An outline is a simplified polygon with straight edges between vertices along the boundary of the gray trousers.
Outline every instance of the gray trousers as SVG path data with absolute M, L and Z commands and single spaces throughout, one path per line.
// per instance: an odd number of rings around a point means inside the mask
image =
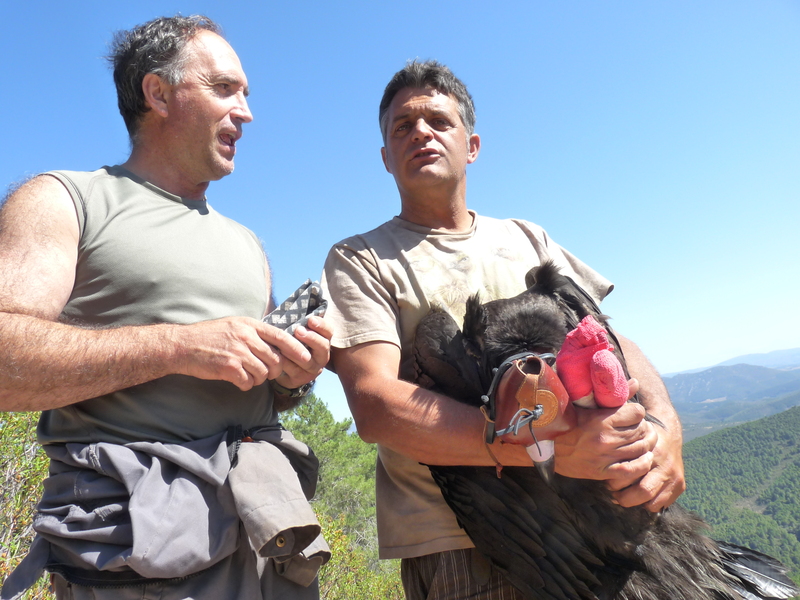
M 92 588 L 69 583 L 62 576 L 54 574 L 52 579 L 57 600 L 268 600 L 319 600 L 318 580 L 306 587 L 296 584 L 278 575 L 275 570 L 274 561 L 258 557 L 247 544 L 241 544 L 240 549 L 209 569 L 178 582 L 153 584 L 120 588 Z

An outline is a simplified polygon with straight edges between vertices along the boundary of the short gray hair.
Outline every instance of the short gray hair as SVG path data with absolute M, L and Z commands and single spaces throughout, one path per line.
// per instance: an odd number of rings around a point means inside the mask
M 144 98 L 142 83 L 146 74 L 153 73 L 172 85 L 181 82 L 186 64 L 185 45 L 201 31 L 209 31 L 221 35 L 221 28 L 210 19 L 202 15 L 183 16 L 177 15 L 173 17 L 161 17 L 137 26 L 130 30 L 117 32 L 112 41 L 107 59 L 111 63 L 117 92 L 119 109 L 131 139 L 135 138 L 142 117 L 149 109 Z

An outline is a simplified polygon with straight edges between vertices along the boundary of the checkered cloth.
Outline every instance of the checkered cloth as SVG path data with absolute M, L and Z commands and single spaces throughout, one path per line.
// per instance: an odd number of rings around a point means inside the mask
M 306 326 L 309 316 L 324 316 L 327 305 L 327 301 L 323 296 L 320 284 L 307 279 L 300 287 L 273 311 L 264 318 L 265 323 L 286 330 L 288 334 L 293 334 L 296 328 L 301 325 Z

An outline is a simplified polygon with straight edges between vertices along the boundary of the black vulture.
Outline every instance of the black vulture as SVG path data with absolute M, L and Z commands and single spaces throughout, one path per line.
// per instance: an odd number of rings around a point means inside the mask
M 800 592 L 779 562 L 756 551 L 713 540 L 706 535 L 707 526 L 699 517 L 676 504 L 655 514 L 641 507 L 625 508 L 617 505 L 603 482 L 568 478 L 557 475 L 547 483 L 536 469 L 521 467 L 488 467 L 428 465 L 446 501 L 479 551 L 530 600 L 754 600 L 770 598 L 790 598 Z M 481 304 L 477 294 L 469 299 L 462 331 L 445 311 L 434 309 L 419 323 L 414 346 L 417 384 L 476 406 L 484 406 L 496 369 L 509 357 L 523 352 L 556 353 L 567 335 L 588 314 L 606 323 L 594 301 L 568 277 L 561 275 L 554 264 L 547 262 L 527 274 L 528 290 L 516 297 Z M 606 329 L 623 365 L 619 344 L 610 329 Z

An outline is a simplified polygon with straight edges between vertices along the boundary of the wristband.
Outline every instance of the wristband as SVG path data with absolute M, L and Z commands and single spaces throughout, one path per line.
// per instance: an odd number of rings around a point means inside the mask
M 287 388 L 276 382 L 276 380 L 270 380 L 269 382 L 275 392 L 283 396 L 291 398 L 301 398 L 309 395 L 312 390 L 314 385 L 314 381 L 305 384 L 297 388 Z

